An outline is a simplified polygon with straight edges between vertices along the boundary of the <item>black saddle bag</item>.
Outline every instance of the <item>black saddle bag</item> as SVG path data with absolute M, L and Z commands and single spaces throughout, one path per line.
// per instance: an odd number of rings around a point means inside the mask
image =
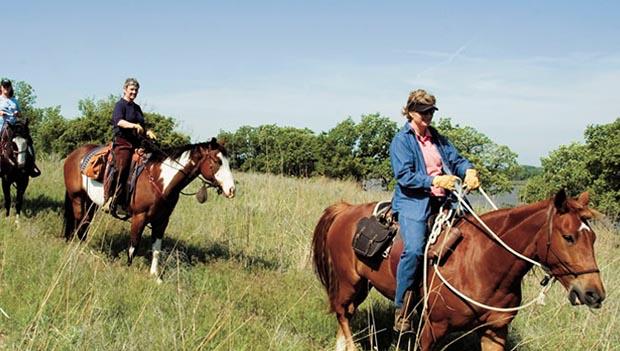
M 397 227 L 387 225 L 380 222 L 374 215 L 370 217 L 362 218 L 358 223 L 356 233 L 354 236 L 352 245 L 354 250 L 359 257 L 372 258 L 382 253 L 392 241 L 397 232 Z

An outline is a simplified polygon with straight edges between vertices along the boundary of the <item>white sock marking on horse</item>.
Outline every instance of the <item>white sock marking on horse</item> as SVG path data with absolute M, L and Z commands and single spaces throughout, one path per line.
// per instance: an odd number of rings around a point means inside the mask
M 338 333 L 337 339 L 336 342 L 336 351 L 345 351 L 346 349 L 346 340 L 345 336 L 341 333 Z
M 229 195 L 234 187 L 234 179 L 230 167 L 228 159 L 222 155 L 221 151 L 217 156 L 221 160 L 222 164 L 214 176 L 223 189 L 225 194 Z
M 167 158 L 163 161 L 160 167 L 160 177 L 163 181 L 163 185 L 162 192 L 165 192 L 167 187 L 169 186 L 173 179 L 188 163 L 190 159 L 190 150 L 183 152 L 179 158 L 175 160 Z
M 153 254 L 153 256 L 150 270 L 150 274 L 153 275 L 157 276 L 159 274 L 158 269 L 158 262 L 160 254 L 161 249 L 162 239 L 156 239 L 152 246 Z
M 585 230 L 586 231 L 591 231 L 590 227 L 584 222 L 581 222 L 581 225 L 578 230 L 579 231 Z
M 135 249 L 133 246 L 130 246 L 128 250 L 128 253 L 129 257 L 133 257 L 133 256 Z

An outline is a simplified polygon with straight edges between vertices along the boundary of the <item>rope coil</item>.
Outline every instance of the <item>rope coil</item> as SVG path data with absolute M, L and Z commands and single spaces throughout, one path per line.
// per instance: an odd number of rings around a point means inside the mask
M 468 302 L 478 307 L 493 311 L 502 312 L 512 312 L 521 310 L 535 304 L 545 305 L 544 301 L 546 294 L 553 284 L 547 284 L 555 282 L 555 278 L 549 275 L 549 269 L 542 264 L 523 255 L 513 249 L 508 245 L 494 232 L 490 229 L 474 211 L 465 200 L 463 195 L 464 191 L 459 181 L 454 192 L 459 202 L 459 206 L 465 207 L 490 235 L 504 248 L 517 257 L 543 269 L 547 274 L 541 283 L 542 288 L 537 297 L 527 303 L 518 306 L 506 308 L 491 306 L 478 301 L 468 296 L 449 283 L 447 279 L 440 273 L 438 264 L 442 258 L 440 256 L 432 265 L 436 276 L 456 295 Z M 428 309 L 429 290 L 428 276 L 428 254 L 430 246 L 434 244 L 445 222 L 449 220 L 449 227 L 453 225 L 452 210 L 448 211 L 447 217 L 442 209 L 437 217 L 425 248 L 423 274 L 423 307 L 422 316 Z M 497 210 L 497 207 L 480 186 L 480 191 L 493 208 Z

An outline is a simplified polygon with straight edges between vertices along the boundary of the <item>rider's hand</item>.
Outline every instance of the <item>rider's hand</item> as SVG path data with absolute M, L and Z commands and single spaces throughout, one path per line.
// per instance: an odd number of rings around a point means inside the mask
M 156 134 L 151 130 L 147 130 L 146 133 L 147 138 L 149 139 L 156 140 L 157 138 Z
M 471 191 L 476 189 L 480 187 L 480 183 L 477 170 L 473 169 L 467 169 L 466 172 L 464 180 L 464 184 L 467 189 Z
M 134 123 L 134 129 L 136 129 L 138 134 L 141 135 L 144 133 L 144 129 L 140 124 L 136 123 L 135 125 Z
M 438 175 L 440 176 L 435 176 L 432 181 L 432 185 L 436 187 L 438 187 L 450 190 L 454 190 L 456 181 L 460 178 L 454 175 Z

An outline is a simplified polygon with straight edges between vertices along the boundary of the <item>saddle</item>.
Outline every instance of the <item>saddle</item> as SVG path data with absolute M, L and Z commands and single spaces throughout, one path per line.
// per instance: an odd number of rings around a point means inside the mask
M 381 260 L 389 258 L 395 272 L 403 249 L 401 240 L 397 239 L 397 234 L 399 230 L 399 224 L 395 219 L 392 212 L 391 203 L 387 201 L 376 204 L 372 216 L 363 218 L 357 223 L 357 229 L 352 242 L 353 248 L 357 255 L 361 258 Z M 461 217 L 458 217 L 452 227 L 444 226 L 440 234 L 435 243 L 430 246 L 429 251 L 429 260 L 434 261 L 441 260 L 436 263 L 443 264 L 463 238 L 456 226 Z M 436 216 L 434 215 L 429 218 L 427 225 L 427 232 L 431 232 Z
M 89 178 L 99 182 L 104 182 L 107 167 L 113 167 L 112 143 L 109 143 L 95 148 L 85 155 L 81 162 L 80 167 L 81 173 Z M 145 149 L 137 148 L 134 152 L 129 170 L 128 182 L 122 185 L 125 186 L 124 197 L 113 207 L 130 203 L 132 197 L 135 191 L 137 179 L 144 169 L 146 163 L 150 158 L 152 154 L 143 152 Z M 112 214 L 122 219 L 114 210 Z M 108 172 L 114 175 L 115 172 Z
M 105 168 L 109 158 L 112 147 L 112 142 L 95 148 L 85 155 L 80 165 L 81 173 L 94 180 L 101 182 L 103 181 Z

